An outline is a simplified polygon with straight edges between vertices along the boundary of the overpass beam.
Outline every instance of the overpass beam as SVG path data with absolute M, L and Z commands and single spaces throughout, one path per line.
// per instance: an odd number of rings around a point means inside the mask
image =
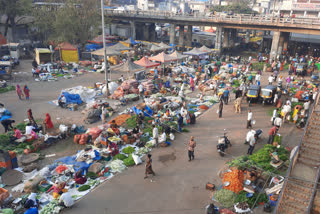
M 273 36 L 272 43 L 270 53 L 270 60 L 275 60 L 277 57 L 279 43 L 280 37 L 280 31 L 275 31 L 273 32 Z
M 184 25 L 179 25 L 179 44 L 180 46 L 184 46 Z
M 192 25 L 188 25 L 188 27 L 186 37 L 186 45 L 191 47 L 192 45 Z
M 217 27 L 216 30 L 215 46 L 215 48 L 218 54 L 222 53 L 221 52 L 222 46 L 222 32 L 223 28 L 221 27 Z
M 170 44 L 175 44 L 175 38 L 176 34 L 175 31 L 176 25 L 171 23 L 170 26 Z
M 229 37 L 230 29 L 224 28 L 224 32 L 222 33 L 224 33 L 223 40 L 223 48 L 229 48 L 229 40 L 230 42 Z
M 136 26 L 134 21 L 130 21 L 131 32 L 131 36 L 135 41 L 136 37 Z

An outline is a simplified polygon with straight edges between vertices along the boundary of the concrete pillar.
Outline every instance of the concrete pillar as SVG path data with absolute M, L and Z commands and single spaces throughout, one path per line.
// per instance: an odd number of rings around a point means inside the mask
M 150 25 L 151 24 L 147 23 L 144 25 L 144 39 L 145 41 L 149 41 L 150 40 L 150 36 L 149 31 L 150 33 L 149 29 Z
M 276 59 L 278 51 L 279 42 L 280 38 L 280 31 L 273 31 L 273 36 L 271 48 L 270 53 L 270 59 Z
M 229 44 L 232 49 L 235 45 L 237 38 L 237 29 L 231 29 L 231 32 Z
M 155 23 L 151 23 L 149 26 L 149 41 L 153 42 L 156 41 L 157 36 L 156 35 L 155 27 Z
M 191 47 L 192 45 L 192 25 L 188 25 L 188 27 L 186 37 L 186 45 Z
M 282 33 L 280 33 L 279 43 L 277 53 L 277 55 L 281 56 L 279 55 L 281 55 L 283 51 L 284 41 L 284 34 Z
M 224 28 L 224 30 L 223 34 L 224 32 L 223 36 L 224 34 L 223 39 L 223 48 L 229 48 L 229 37 L 230 29 L 228 29 Z
M 176 34 L 175 31 L 176 25 L 174 24 L 170 24 L 170 44 L 175 44 L 175 38 Z
M 131 37 L 134 39 L 136 39 L 136 29 L 135 22 L 134 21 L 130 21 L 131 31 Z
M 184 25 L 179 25 L 179 44 L 180 46 L 184 46 Z
M 253 33 L 253 37 L 255 37 L 257 32 L 258 31 L 254 30 L 251 32 Z
M 283 49 L 284 51 L 288 51 L 288 45 L 290 38 L 290 33 L 288 32 L 283 32 L 284 41 L 283 44 Z
M 117 25 L 115 24 L 111 24 L 110 29 L 111 33 L 110 31 L 110 35 L 116 35 L 117 34 L 116 29 L 117 31 Z
M 248 30 L 247 29 L 245 38 L 245 42 L 247 45 L 250 41 L 250 30 Z
M 221 53 L 222 45 L 222 32 L 223 28 L 221 27 L 216 27 L 216 36 L 215 45 L 215 49 L 218 49 L 215 51 L 219 54 Z

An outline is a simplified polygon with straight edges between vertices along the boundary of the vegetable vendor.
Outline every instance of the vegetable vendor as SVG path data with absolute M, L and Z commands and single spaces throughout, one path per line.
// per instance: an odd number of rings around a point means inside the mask
M 39 201 L 36 199 L 37 193 L 33 193 L 33 191 L 28 197 L 25 203 L 25 206 L 27 203 L 29 207 L 30 205 L 30 208 L 38 208 L 39 206 Z
M 24 208 L 27 210 L 23 213 L 26 214 L 38 214 L 39 212 L 38 213 L 38 209 L 37 207 L 33 207 L 33 202 L 30 200 L 29 200 L 24 204 Z
M 67 183 L 63 182 L 59 183 L 57 180 L 56 183 L 46 192 L 49 193 L 52 189 L 53 191 L 53 198 L 56 199 L 63 193 L 68 191 L 65 189 L 64 188 L 66 184 Z
M 79 171 L 75 173 L 75 180 L 74 178 L 75 182 L 75 183 L 79 184 L 83 184 L 86 183 L 87 179 L 83 174 L 82 176 L 82 170 L 80 169 Z

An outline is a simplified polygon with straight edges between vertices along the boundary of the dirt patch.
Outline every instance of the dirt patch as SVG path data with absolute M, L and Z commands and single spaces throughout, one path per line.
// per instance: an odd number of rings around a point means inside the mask
M 176 159 L 175 153 L 170 153 L 172 154 L 163 155 L 159 156 L 159 161 L 163 163 L 169 161 L 177 160 Z

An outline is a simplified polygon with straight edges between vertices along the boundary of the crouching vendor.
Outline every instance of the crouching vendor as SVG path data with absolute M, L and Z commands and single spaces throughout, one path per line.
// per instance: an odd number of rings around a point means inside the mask
M 108 142 L 107 146 L 109 151 L 111 151 L 111 155 L 114 156 L 118 154 L 119 154 L 119 150 L 117 144 L 113 142 L 108 141 Z
M 66 99 L 64 95 L 62 93 L 58 101 L 58 103 L 61 108 L 66 108 L 67 104 L 66 106 Z
M 52 189 L 53 191 L 53 198 L 56 199 L 63 193 L 68 191 L 65 188 L 64 190 L 66 183 L 64 182 L 59 183 L 57 180 L 56 183 L 46 192 L 49 193 Z
M 75 180 L 74 178 L 75 182 L 75 183 L 79 184 L 83 184 L 86 183 L 87 179 L 83 174 L 82 176 L 82 170 L 80 169 L 79 171 L 75 173 Z

